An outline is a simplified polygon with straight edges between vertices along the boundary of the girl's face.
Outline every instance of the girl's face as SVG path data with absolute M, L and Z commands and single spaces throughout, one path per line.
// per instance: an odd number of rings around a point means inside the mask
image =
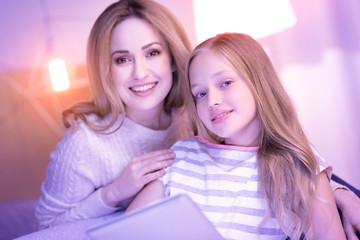
M 225 143 L 242 146 L 254 146 L 259 144 L 259 137 L 260 129 L 259 120 L 253 95 L 247 84 L 239 75 L 223 58 L 208 50 L 205 50 L 195 57 L 191 63 L 189 75 L 192 93 L 196 100 L 197 113 L 204 125 L 212 132 L 225 139 Z
M 150 24 L 140 18 L 131 17 L 118 24 L 114 29 L 111 38 L 111 74 L 117 90 L 125 106 L 126 113 L 129 117 L 144 113 L 148 110 L 154 111 L 163 111 L 164 100 L 172 86 L 172 68 L 171 59 L 167 44 L 160 34 L 154 30 Z

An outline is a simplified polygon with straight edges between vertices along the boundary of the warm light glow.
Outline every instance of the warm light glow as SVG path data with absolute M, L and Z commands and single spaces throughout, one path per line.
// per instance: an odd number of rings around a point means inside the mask
M 296 18 L 290 3 L 289 0 L 224 0 L 220 1 L 216 0 L 194 0 L 194 9 L 197 38 L 198 43 L 219 33 L 230 32 L 235 32 L 244 33 L 249 35 L 256 39 L 262 38 L 281 31 L 290 27 L 296 23 Z
M 61 59 L 57 58 L 51 61 L 49 65 L 50 79 L 51 77 L 52 86 L 54 91 L 63 91 L 68 89 L 70 85 L 67 71 L 65 62 Z

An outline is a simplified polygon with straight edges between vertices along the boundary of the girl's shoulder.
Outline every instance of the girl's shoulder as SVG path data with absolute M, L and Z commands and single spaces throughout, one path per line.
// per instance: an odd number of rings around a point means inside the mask
M 198 137 L 190 137 L 192 138 L 183 139 L 176 142 L 174 144 L 172 147 L 174 149 L 186 148 L 193 149 L 201 148 L 203 144 L 208 144 L 208 142 L 204 139 L 202 139 Z
M 233 145 L 229 145 L 218 143 L 212 142 L 204 138 L 198 136 L 194 136 L 194 137 L 182 140 L 177 141 L 173 146 L 174 147 L 178 147 L 199 148 L 207 148 L 223 150 L 248 151 L 256 151 L 260 148 L 258 147 L 245 147 Z

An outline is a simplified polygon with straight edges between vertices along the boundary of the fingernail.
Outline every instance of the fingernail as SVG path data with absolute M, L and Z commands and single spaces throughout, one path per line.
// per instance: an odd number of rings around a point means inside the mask
M 175 158 L 176 156 L 174 152 L 173 152 L 168 155 L 172 158 Z

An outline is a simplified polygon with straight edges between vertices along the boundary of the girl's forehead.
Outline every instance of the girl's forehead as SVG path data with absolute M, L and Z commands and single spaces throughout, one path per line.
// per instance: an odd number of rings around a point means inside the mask
M 189 72 L 190 80 L 193 81 L 201 80 L 205 78 L 217 78 L 230 73 L 234 72 L 233 68 L 228 63 L 225 58 L 220 55 L 209 50 L 205 50 L 198 53 L 193 59 L 191 63 L 189 68 Z

